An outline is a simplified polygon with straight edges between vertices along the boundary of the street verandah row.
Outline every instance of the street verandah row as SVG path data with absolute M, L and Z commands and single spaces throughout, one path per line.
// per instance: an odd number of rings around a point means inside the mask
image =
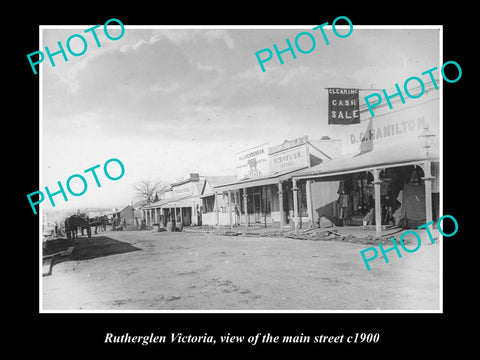
M 142 210 L 147 226 L 157 225 L 171 228 L 188 226 L 241 227 L 247 229 L 252 226 L 278 227 L 281 232 L 290 228 L 297 232 L 302 229 L 323 227 L 327 222 L 335 226 L 375 226 L 375 237 L 382 237 L 382 226 L 391 225 L 407 228 L 414 228 L 431 221 L 438 220 L 441 206 L 440 195 L 441 190 L 439 97 L 430 84 L 426 89 L 421 102 L 409 103 L 398 111 L 384 105 L 377 107 L 375 117 L 370 117 L 365 106 L 359 106 L 362 120 L 359 124 L 344 125 L 345 134 L 342 139 L 334 139 L 327 136 L 316 138 L 306 135 L 274 145 L 262 144 L 236 154 L 237 175 L 215 176 L 201 176 L 197 173 L 191 174 L 189 178 L 171 185 L 170 195 L 155 203 L 144 206 Z

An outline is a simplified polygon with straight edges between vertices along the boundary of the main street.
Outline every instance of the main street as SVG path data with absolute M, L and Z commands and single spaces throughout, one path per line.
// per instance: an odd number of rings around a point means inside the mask
M 359 252 L 369 246 L 363 244 L 335 241 L 316 241 L 274 237 L 228 236 L 204 232 L 178 232 L 174 233 L 142 231 L 111 231 L 75 240 L 72 254 L 54 265 L 52 275 L 43 277 L 42 301 L 44 310 L 238 310 L 436 310 L 440 307 L 439 280 L 439 243 L 431 244 L 426 240 L 418 251 L 398 258 L 394 251 L 389 252 L 389 264 L 380 258 L 371 263 L 372 270 L 368 272 Z

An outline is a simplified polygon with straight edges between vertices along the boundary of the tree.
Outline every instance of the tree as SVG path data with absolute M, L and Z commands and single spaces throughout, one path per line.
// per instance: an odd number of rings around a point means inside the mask
M 136 192 L 136 198 L 144 203 L 149 204 L 153 202 L 158 191 L 160 191 L 166 188 L 167 184 L 159 179 L 155 180 L 146 179 L 142 179 L 133 186 Z

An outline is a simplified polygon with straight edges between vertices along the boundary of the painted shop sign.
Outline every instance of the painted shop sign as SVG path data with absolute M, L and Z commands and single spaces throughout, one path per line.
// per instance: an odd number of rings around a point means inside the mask
M 187 184 L 182 185 L 174 188 L 173 191 L 174 197 L 185 196 L 186 196 L 192 195 L 192 185 L 191 183 L 187 183 Z
M 422 130 L 428 125 L 425 117 L 421 117 L 414 120 L 412 119 L 394 123 L 381 126 L 374 126 L 370 129 L 365 130 L 358 133 L 350 133 L 350 144 L 353 144 L 361 142 L 370 141 L 377 139 L 411 133 L 418 130 Z
M 421 151 L 421 143 L 420 138 L 427 128 L 434 136 L 434 146 L 437 150 L 439 142 L 440 118 L 440 111 L 438 93 L 429 92 L 424 103 L 394 111 L 387 109 L 375 117 L 357 124 L 348 125 L 348 128 L 342 136 L 343 154 L 356 154 L 363 149 L 368 148 L 384 151 L 401 146 L 412 148 L 417 148 Z
M 328 88 L 328 124 L 338 124 L 342 125 L 349 124 L 356 124 L 360 123 L 359 100 L 359 89 Z
M 306 136 L 301 137 L 291 140 L 285 140 L 282 144 L 274 146 L 269 148 L 269 154 L 277 153 L 277 152 L 292 148 L 293 147 L 300 145 L 306 144 L 309 140 L 308 135 L 304 135 Z
M 294 170 L 306 167 L 309 165 L 309 153 L 307 147 L 309 145 L 306 144 L 299 146 L 270 155 L 270 168 L 272 173 L 279 172 L 283 172 L 291 170 Z
M 269 174 L 268 148 L 268 144 L 265 144 L 237 153 L 237 180 L 255 178 Z

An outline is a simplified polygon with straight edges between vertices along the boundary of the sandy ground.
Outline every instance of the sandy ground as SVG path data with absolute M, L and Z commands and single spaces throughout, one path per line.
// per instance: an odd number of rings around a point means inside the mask
M 54 265 L 52 275 L 41 278 L 43 310 L 414 310 L 439 310 L 439 245 L 424 241 L 419 250 L 413 253 L 403 252 L 400 259 L 393 250 L 387 254 L 390 260 L 388 264 L 380 257 L 370 263 L 372 270 L 368 272 L 359 252 L 370 245 L 334 241 L 317 241 L 270 237 L 227 236 L 201 232 L 155 233 L 147 231 L 102 232 L 89 238 L 83 237 L 75 241 L 72 254 Z

